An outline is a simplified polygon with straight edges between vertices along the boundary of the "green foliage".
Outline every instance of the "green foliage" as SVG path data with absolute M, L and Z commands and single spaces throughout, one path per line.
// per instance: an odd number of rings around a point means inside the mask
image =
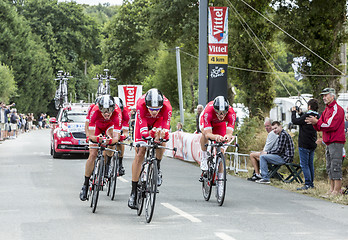
M 14 6 L 9 3 L 5 3 L 4 1 L 0 1 L 0 9 L 3 9 L 0 13 L 1 24 L 0 25 L 0 61 L 11 68 L 18 90 L 16 96 L 12 96 L 11 101 L 16 102 L 18 110 L 24 112 L 33 112 L 38 113 L 46 110 L 54 90 L 53 87 L 51 62 L 40 38 L 30 32 L 30 27 L 27 22 L 23 17 L 19 16 Z
M 184 132 L 193 133 L 196 131 L 196 115 L 193 113 L 184 112 L 184 119 L 183 130 Z M 177 123 L 180 122 L 180 112 L 178 111 L 173 111 L 172 117 L 171 120 L 171 130 L 172 132 L 176 131 L 177 128 L 176 127 Z
M 272 71 L 267 62 L 271 60 L 269 56 L 259 43 L 259 39 L 265 47 L 272 53 L 271 44 L 275 34 L 275 30 L 264 18 L 241 2 L 235 2 L 234 5 L 238 12 L 238 15 L 231 6 L 229 16 L 229 61 L 234 66 L 262 71 Z M 239 98 L 250 111 L 250 116 L 256 116 L 260 111 L 267 112 L 272 107 L 275 94 L 273 86 L 275 84 L 273 75 L 260 73 L 236 70 L 231 70 L 229 73 L 229 81 L 240 90 L 240 94 Z M 260 12 L 268 15 L 274 11 L 269 5 L 270 0 L 249 0 L 248 3 Z M 240 15 L 250 27 L 258 38 L 254 37 L 250 30 L 247 33 L 244 28 L 248 28 L 245 24 L 241 25 L 241 20 Z M 225 4 L 220 1 L 214 1 L 218 4 Z M 258 48 L 253 43 L 258 42 Z M 258 49 L 262 49 L 262 55 Z
M 101 61 L 99 46 L 100 40 L 100 31 L 98 26 L 92 18 L 83 13 L 83 7 L 75 2 L 57 2 L 57 0 L 27 0 L 24 5 L 19 7 L 22 14 L 29 22 L 33 32 L 40 36 L 44 43 L 46 49 L 50 54 L 51 59 L 55 72 L 62 69 L 72 72 L 72 69 L 76 68 L 83 69 L 85 60 L 94 63 Z
M 9 102 L 10 97 L 13 97 L 17 89 L 16 82 L 15 84 L 14 76 L 10 68 L 7 66 L 0 63 L 0 102 L 5 102 L 7 105 Z
M 84 9 L 84 12 L 89 16 L 93 18 L 98 24 L 98 25 L 102 26 L 106 23 L 117 13 L 119 6 L 109 6 L 111 5 L 106 3 L 102 4 L 99 3 L 98 5 L 83 5 Z
M 148 11 L 150 3 L 148 0 L 135 0 L 131 2 L 125 1 L 114 18 L 106 24 L 104 31 L 106 35 L 104 40 L 101 45 L 103 54 L 103 60 L 105 67 L 107 67 L 118 80 L 111 85 L 115 88 L 120 84 L 138 84 L 142 82 L 147 74 L 147 67 L 146 63 L 148 54 L 156 49 L 155 47 L 156 41 L 152 40 L 147 37 L 148 27 L 149 11 Z
M 274 81 L 276 81 L 275 88 L 277 98 L 278 97 L 289 97 L 289 93 L 286 91 L 287 88 L 290 93 L 291 96 L 297 96 L 300 92 L 300 94 L 307 93 L 311 93 L 311 89 L 309 85 L 303 81 L 297 81 L 294 77 L 294 73 L 290 72 L 291 73 L 283 74 L 285 73 L 278 74 L 278 78 Z M 286 89 L 283 87 L 282 83 L 286 86 Z
M 276 21 L 282 28 L 297 39 L 306 46 L 331 64 L 337 67 L 340 63 L 339 54 L 339 46 L 346 40 L 345 25 L 347 10 L 346 5 L 346 1 L 338 0 L 327 1 L 323 0 L 314 1 L 306 0 L 295 0 L 290 3 L 285 0 L 277 0 L 272 2 L 278 5 Z M 284 41 L 288 46 L 289 51 L 295 56 L 305 56 L 307 60 L 303 62 L 300 71 L 304 74 L 339 75 L 340 73 L 322 60 L 289 37 L 283 34 Z M 324 87 L 329 86 L 339 89 L 339 79 L 329 78 L 308 77 L 303 80 L 311 86 L 313 96 L 317 98 L 320 92 Z

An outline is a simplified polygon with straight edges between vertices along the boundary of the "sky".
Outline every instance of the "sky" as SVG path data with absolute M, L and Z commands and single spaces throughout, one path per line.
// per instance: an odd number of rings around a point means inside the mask
M 111 4 L 112 5 L 122 5 L 123 0 L 73 0 L 79 4 L 97 5 L 100 3 L 103 4 L 103 3 L 107 3 L 107 2 Z M 64 2 L 65 0 L 58 0 L 60 2 Z M 68 1 L 70 0 L 66 0 L 67 1 Z

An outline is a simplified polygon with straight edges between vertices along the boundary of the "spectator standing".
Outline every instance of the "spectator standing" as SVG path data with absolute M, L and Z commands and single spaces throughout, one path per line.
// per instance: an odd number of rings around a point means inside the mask
M 330 189 L 328 194 L 337 195 L 341 193 L 342 181 L 342 164 L 343 148 L 345 141 L 345 134 L 344 129 L 345 125 L 344 120 L 344 111 L 342 107 L 337 104 L 336 99 L 335 89 L 331 88 L 325 88 L 321 94 L 326 107 L 319 119 L 313 116 L 308 116 L 305 121 L 308 123 L 312 124 L 315 130 L 323 132 L 323 141 L 326 145 L 326 170 L 328 174 L 330 181 Z
M 268 184 L 270 183 L 270 178 L 268 170 L 268 164 L 282 165 L 286 163 L 289 163 L 293 161 L 294 151 L 294 146 L 293 141 L 290 135 L 283 129 L 281 123 L 275 120 L 272 124 L 272 129 L 278 136 L 279 134 L 278 141 L 278 147 L 274 150 L 267 151 L 267 153 L 262 152 L 260 158 L 260 163 L 261 173 L 262 179 L 256 181 L 257 183 Z
M 10 117 L 10 121 L 11 131 L 10 138 L 16 138 L 18 135 L 18 130 L 17 132 L 18 127 L 19 117 L 18 117 L 16 109 L 12 109 Z
M 292 123 L 299 126 L 299 130 L 298 143 L 299 151 L 300 163 L 303 173 L 305 180 L 305 185 L 302 187 L 296 189 L 298 190 L 306 190 L 310 188 L 314 188 L 314 162 L 313 164 L 314 157 L 314 153 L 317 146 L 316 142 L 317 138 L 317 133 L 313 126 L 305 122 L 305 119 L 310 116 L 313 116 L 319 119 L 318 108 L 318 101 L 315 99 L 310 99 L 308 102 L 308 108 L 307 106 L 308 111 L 305 113 L 299 112 L 299 117 L 295 117 L 297 112 L 296 107 L 292 107 Z
M 1 102 L 0 103 L 0 141 L 4 140 L 5 132 L 5 109 L 3 108 L 3 104 L 5 103 Z
M 268 134 L 267 137 L 266 142 L 264 146 L 263 151 L 261 152 L 252 152 L 250 155 L 250 159 L 252 164 L 254 168 L 254 172 L 252 177 L 248 178 L 247 180 L 251 181 L 255 181 L 261 179 L 260 169 L 259 165 L 260 157 L 261 153 L 263 152 L 267 152 L 273 150 L 277 148 L 278 135 L 272 130 L 272 121 L 270 118 L 266 117 L 264 123 L 265 130 L 266 130 Z
M 39 128 L 40 129 L 44 128 L 43 127 L 44 114 L 42 112 L 38 120 Z
M 180 122 L 178 122 L 176 127 L 177 129 L 177 131 L 183 131 L 183 124 Z
M 5 103 L 1 102 L 0 105 L 0 123 L 1 133 L 1 137 L 3 140 L 7 138 L 8 138 L 9 124 L 8 117 L 9 112 L 10 114 L 10 109 L 8 109 L 16 104 L 14 103 L 13 103 L 10 105 L 6 106 Z
M 202 112 L 204 107 L 202 106 L 204 105 L 199 104 L 198 106 L 197 104 L 196 112 L 197 110 L 196 117 L 196 133 L 201 133 L 199 122 L 200 120 L 200 115 Z

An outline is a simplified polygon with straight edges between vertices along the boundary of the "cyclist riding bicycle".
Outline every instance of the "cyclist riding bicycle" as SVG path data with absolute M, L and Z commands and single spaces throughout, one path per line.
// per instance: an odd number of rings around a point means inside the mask
M 130 111 L 130 109 L 126 106 L 124 106 L 122 99 L 118 97 L 114 97 L 115 102 L 117 106 L 121 109 L 122 115 L 122 127 L 120 141 L 122 141 L 128 137 L 129 131 Z M 123 159 L 124 152 L 125 146 L 123 145 L 117 145 L 117 150 L 120 151 L 119 158 L 119 175 L 121 176 L 125 174 L 125 170 L 122 163 Z
M 228 100 L 223 96 L 217 96 L 214 100 L 208 103 L 203 111 L 200 116 L 200 128 L 202 132 L 202 135 L 200 139 L 200 143 L 202 151 L 201 164 L 201 169 L 204 173 L 204 171 L 208 170 L 207 162 L 208 156 L 207 148 L 205 145 L 209 143 L 209 139 L 213 140 L 217 142 L 230 142 L 233 136 L 232 136 L 236 119 L 236 115 L 234 110 L 229 104 Z
M 95 103 L 93 103 L 88 107 L 85 123 L 85 128 L 86 138 L 89 138 L 89 126 L 90 118 L 93 107 L 97 105 L 99 100 L 102 97 L 100 96 L 95 99 Z
M 169 137 L 170 122 L 172 113 L 172 108 L 168 99 L 157 89 L 154 88 L 149 90 L 146 94 L 139 98 L 136 105 L 136 113 L 134 133 L 134 141 L 135 145 L 139 144 L 140 146 L 136 148 L 136 154 L 132 164 L 132 188 L 128 203 L 128 206 L 132 209 L 137 209 L 136 197 L 137 191 L 137 186 L 143 160 L 146 152 L 146 148 L 140 145 L 148 143 L 144 138 L 153 137 L 157 142 L 161 138 L 167 140 Z M 162 175 L 160 169 L 160 163 L 165 149 L 156 149 L 156 156 L 158 168 L 158 179 L 157 184 L 161 186 L 162 180 Z M 165 146 L 165 142 L 160 145 Z
M 104 95 L 100 97 L 98 102 L 92 109 L 90 113 L 89 130 L 89 139 L 94 142 L 99 142 L 100 144 L 103 140 L 102 135 L 105 134 L 105 136 L 109 138 L 107 141 L 108 145 L 114 144 L 118 142 L 120 138 L 122 115 L 120 108 L 116 105 L 113 98 L 109 95 Z M 85 180 L 80 193 L 80 199 L 83 201 L 87 200 L 87 194 L 89 182 L 90 177 L 93 171 L 95 161 L 97 157 L 98 149 L 89 149 L 89 156 L 86 163 L 85 170 Z M 105 151 L 108 159 L 105 160 L 111 159 L 113 152 Z M 96 146 L 96 143 L 90 143 L 90 146 Z M 108 148 L 115 147 L 113 146 Z

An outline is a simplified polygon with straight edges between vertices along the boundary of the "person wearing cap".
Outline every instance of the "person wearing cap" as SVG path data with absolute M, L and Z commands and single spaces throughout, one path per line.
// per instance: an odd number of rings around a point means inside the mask
M 328 174 L 330 181 L 330 190 L 328 193 L 332 195 L 336 195 L 340 194 L 342 185 L 342 164 L 343 148 L 345 141 L 345 134 L 344 129 L 345 125 L 344 120 L 344 111 L 342 107 L 337 104 L 336 100 L 336 96 L 335 89 L 331 88 L 325 88 L 321 94 L 326 107 L 319 119 L 313 116 L 308 116 L 305 121 L 309 124 L 312 124 L 315 130 L 323 132 L 323 141 L 326 145 L 326 170 Z

